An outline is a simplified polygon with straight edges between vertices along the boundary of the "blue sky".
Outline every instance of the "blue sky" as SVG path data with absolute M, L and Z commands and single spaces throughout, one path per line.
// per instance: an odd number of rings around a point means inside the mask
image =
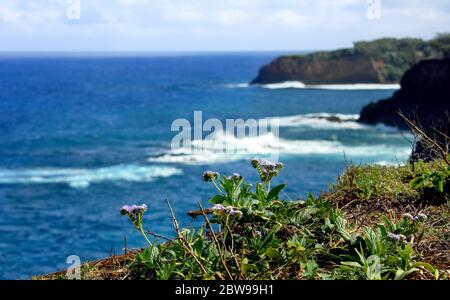
M 381 37 L 418 37 L 429 39 L 439 32 L 450 31 L 450 1 L 446 0 L 423 1 L 415 0 L 215 0 L 0 0 L 0 51 L 238 51 L 305 50 L 330 49 L 351 46 L 352 42 L 360 40 L 368 40 Z M 380 19 L 368 18 L 367 11 L 375 1 L 381 1 Z M 81 3 L 80 19 L 73 19 L 73 14 L 68 17 L 68 9 L 73 1 Z

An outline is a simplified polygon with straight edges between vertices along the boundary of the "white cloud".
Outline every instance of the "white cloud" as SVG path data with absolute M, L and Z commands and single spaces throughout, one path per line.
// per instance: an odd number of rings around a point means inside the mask
M 381 20 L 371 21 L 366 18 L 367 0 L 191 0 L 81 0 L 81 20 L 75 22 L 66 19 L 67 0 L 9 0 L 0 2 L 0 39 L 9 41 L 0 45 L 0 50 L 20 49 L 25 50 L 70 50 L 88 49 L 95 50 L 202 50 L 219 49 L 270 50 L 275 44 L 277 49 L 306 49 L 329 48 L 348 46 L 355 40 L 368 39 L 385 36 L 407 36 L 429 37 L 450 27 L 450 2 L 443 0 L 426 1 L 414 0 L 382 0 L 382 9 Z
M 196 9 L 191 7 L 169 7 L 165 9 L 164 9 L 162 13 L 162 20 L 166 22 L 173 22 L 192 23 L 196 23 L 201 22 L 204 18 L 203 13 Z
M 249 15 L 245 12 L 237 9 L 223 9 L 225 10 L 221 10 L 213 12 L 212 14 L 217 23 L 225 26 L 241 24 L 249 19 Z
M 306 16 L 300 14 L 292 10 L 282 9 L 284 10 L 279 10 L 275 11 L 272 15 L 269 16 L 268 21 L 271 23 L 280 24 L 285 26 L 300 27 L 305 25 L 306 23 Z

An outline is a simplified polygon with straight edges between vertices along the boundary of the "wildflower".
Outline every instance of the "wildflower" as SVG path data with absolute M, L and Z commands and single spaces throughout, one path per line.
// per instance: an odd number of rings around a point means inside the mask
M 253 168 L 257 168 L 259 164 L 259 160 L 257 158 L 253 158 L 251 161 L 251 163 L 253 167 Z
M 407 213 L 403 214 L 404 219 L 405 218 L 408 218 L 409 219 L 413 222 L 415 221 L 415 217 L 409 213 Z
M 280 170 L 283 168 L 283 164 L 281 162 L 277 163 L 264 159 L 252 159 L 251 163 L 254 168 L 257 168 L 260 174 L 261 180 L 264 182 L 269 182 L 273 177 L 278 175 Z
M 149 244 L 152 245 L 150 241 L 147 237 L 142 226 L 142 222 L 143 222 L 142 218 L 143 214 L 147 211 L 148 208 L 146 204 L 143 204 L 139 205 L 125 205 L 121 207 L 120 212 L 123 215 L 128 215 L 128 216 L 130 220 L 133 224 L 141 233 Z
M 229 181 L 230 180 L 233 181 L 238 181 L 243 178 L 239 173 L 233 173 L 232 175 L 227 177 Z
M 419 215 L 418 213 L 416 217 L 419 221 L 423 221 L 427 220 L 428 216 L 423 213 L 419 213 Z
M 428 218 L 427 217 L 424 213 L 419 213 L 415 216 L 413 216 L 413 215 L 409 213 L 405 213 L 403 216 L 404 218 L 408 218 L 409 219 L 413 222 L 418 221 L 424 221 Z
M 239 210 L 235 210 L 233 209 L 230 213 L 230 215 L 234 215 L 240 217 L 238 218 L 242 217 L 243 213 Z
M 211 171 L 205 171 L 203 174 L 203 179 L 205 182 L 209 182 L 214 180 L 218 178 L 221 175 L 217 172 Z
M 257 230 L 256 229 L 255 234 L 260 237 L 262 236 L 262 235 L 261 231 Z
M 213 211 L 217 213 L 217 212 L 221 212 L 225 210 L 225 207 L 221 204 L 216 204 L 215 206 L 214 204 Z
M 143 205 L 130 205 L 132 206 L 126 205 L 122 206 L 121 210 L 120 211 L 122 215 L 136 216 L 137 215 L 141 213 L 143 214 L 148 208 L 146 204 L 141 204 Z
M 231 206 L 227 206 L 225 207 L 221 204 L 217 204 L 212 208 L 214 213 L 224 215 L 224 214 L 233 216 L 237 216 L 239 218 L 243 216 L 243 213 L 239 210 L 238 210 Z
M 390 234 L 389 232 L 387 236 L 391 239 L 399 242 L 400 241 L 404 241 L 406 242 L 407 237 L 401 234 L 396 234 L 391 232 Z
M 122 206 L 120 212 L 123 215 L 128 215 L 129 218 L 132 223 L 139 229 L 141 229 L 142 223 L 142 218 L 143 214 L 147 211 L 148 208 L 146 204 L 141 204 L 143 205 L 130 205 L 132 206 L 126 205 Z
M 233 212 L 234 210 L 235 209 L 231 206 L 226 206 L 228 207 L 225 207 L 226 212 L 229 213 Z

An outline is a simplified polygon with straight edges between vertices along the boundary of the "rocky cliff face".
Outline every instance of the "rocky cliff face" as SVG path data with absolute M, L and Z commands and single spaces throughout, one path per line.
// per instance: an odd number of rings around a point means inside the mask
M 263 84 L 290 81 L 300 81 L 306 84 L 338 84 L 361 83 L 381 83 L 386 82 L 381 73 L 380 68 L 384 63 L 367 56 L 360 55 L 352 56 L 350 55 L 331 60 L 324 60 L 319 58 L 307 59 L 302 57 L 288 56 L 283 56 L 278 58 L 268 65 L 261 68 L 257 78 L 253 80 L 252 84 Z
M 290 81 L 300 81 L 306 84 L 341 84 L 364 83 L 391 83 L 398 82 L 406 70 L 421 60 L 445 58 L 450 52 L 450 34 L 445 34 L 429 41 L 408 38 L 398 39 L 386 38 L 368 42 L 356 42 L 353 48 L 342 49 L 333 51 L 324 51 L 303 55 L 281 56 L 259 70 L 258 76 L 251 82 L 254 84 L 263 84 Z
M 435 135 L 434 127 L 450 137 L 450 59 L 442 59 L 440 60 L 433 60 L 423 61 L 414 66 L 405 73 L 401 80 L 401 89 L 393 94 L 391 98 L 372 103 L 363 108 L 359 121 L 363 123 L 373 124 L 382 123 L 407 129 L 407 125 L 398 114 L 400 110 L 405 116 L 421 125 L 427 134 L 431 136 Z M 415 155 L 427 155 L 419 143 L 416 148 Z M 442 142 L 443 136 L 438 134 L 436 138 Z

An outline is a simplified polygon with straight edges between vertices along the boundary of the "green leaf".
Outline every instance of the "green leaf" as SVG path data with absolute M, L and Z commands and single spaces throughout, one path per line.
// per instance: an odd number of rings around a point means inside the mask
M 342 265 L 351 267 L 362 268 L 362 265 L 357 262 L 348 261 L 346 262 L 342 262 L 341 261 Z
M 280 192 L 280 191 L 286 187 L 286 184 L 281 184 L 277 186 L 276 186 L 270 190 L 269 194 L 268 192 L 267 200 L 277 199 Z
M 213 197 L 209 199 L 209 203 L 214 204 L 221 204 L 226 201 L 227 198 L 225 196 L 221 195 L 217 195 L 213 196 Z
M 280 253 L 276 250 L 271 247 L 269 247 L 266 251 L 265 253 L 268 257 L 272 259 L 276 259 L 280 257 Z
M 201 256 L 203 248 L 203 240 L 202 238 L 198 238 L 194 245 L 194 249 L 195 253 L 197 256 Z
M 419 270 L 417 268 L 413 268 L 407 271 L 401 270 L 402 269 L 397 270 L 395 276 L 394 280 L 402 280 L 409 275 Z
M 313 205 L 315 201 L 315 200 L 314 196 L 310 193 L 308 193 L 306 201 L 306 205 L 309 206 Z
M 430 264 L 425 262 L 417 262 L 413 264 L 413 267 L 420 267 L 424 268 L 435 277 L 435 280 L 439 279 L 439 270 L 435 268 Z
M 424 180 L 424 177 L 422 176 L 418 176 L 411 180 L 409 184 L 411 188 L 415 188 L 419 186 Z
M 249 271 L 257 269 L 257 266 L 253 264 L 249 264 L 249 262 L 248 258 L 244 258 L 241 263 L 241 269 L 243 273 L 244 274 L 248 274 Z

